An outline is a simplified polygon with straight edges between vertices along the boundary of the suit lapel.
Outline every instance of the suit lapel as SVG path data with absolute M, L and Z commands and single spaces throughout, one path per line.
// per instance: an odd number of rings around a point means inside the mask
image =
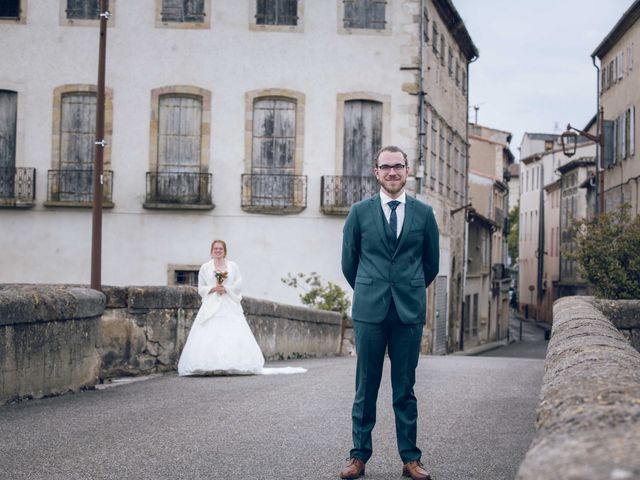
M 406 194 L 405 212 L 403 224 L 400 237 L 397 243 L 397 246 L 393 254 L 395 257 L 396 252 L 400 250 L 403 246 L 408 235 L 413 218 L 415 209 L 414 210 L 415 204 L 414 206 L 415 199 Z
M 389 253 L 389 254 L 393 254 L 393 246 L 389 243 L 388 238 L 385 231 L 385 226 L 384 222 L 385 217 L 382 208 L 379 193 L 370 198 L 370 211 L 377 229 L 379 236 L 384 243 Z

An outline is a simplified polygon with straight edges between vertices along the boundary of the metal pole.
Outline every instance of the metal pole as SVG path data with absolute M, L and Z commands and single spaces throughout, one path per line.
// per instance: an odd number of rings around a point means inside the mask
M 96 134 L 92 190 L 93 196 L 92 223 L 91 270 L 91 289 L 101 290 L 101 258 L 102 236 L 102 207 L 104 178 L 103 173 L 103 155 L 106 144 L 104 138 L 104 115 L 105 93 L 105 61 L 106 53 L 107 21 L 110 15 L 108 11 L 108 0 L 100 0 L 100 28 L 99 59 L 96 104 Z

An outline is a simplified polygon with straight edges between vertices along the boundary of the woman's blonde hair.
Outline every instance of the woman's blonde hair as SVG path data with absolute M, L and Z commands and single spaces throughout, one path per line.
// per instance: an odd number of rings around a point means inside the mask
M 217 243 L 220 243 L 223 247 L 224 251 L 224 255 L 226 258 L 227 252 L 227 248 L 226 244 L 223 240 L 217 239 L 216 239 L 212 241 L 211 246 L 210 252 L 212 253 L 214 245 Z

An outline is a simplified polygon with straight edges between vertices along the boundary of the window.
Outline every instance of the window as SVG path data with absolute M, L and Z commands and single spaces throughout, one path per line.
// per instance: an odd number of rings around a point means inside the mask
M 95 20 L 99 19 L 99 8 L 100 0 L 67 0 L 66 14 L 66 18 L 72 20 Z
M 372 169 L 372 160 L 376 152 L 381 148 L 382 140 L 382 102 L 363 100 L 351 100 L 345 102 L 344 117 L 343 169 L 343 174 L 349 176 L 370 176 Z
M 17 92 L 5 90 L 0 90 L 0 198 L 13 198 L 14 194 L 15 163 L 16 147 L 17 100 Z
M 431 190 L 436 191 L 437 175 L 437 151 L 438 129 L 439 120 L 434 117 L 432 122 L 431 139 L 431 150 L 430 173 L 430 186 Z
M 208 12 L 210 0 L 156 0 L 157 4 L 157 26 L 167 26 L 181 28 L 208 28 L 210 24 L 209 12 Z
M 443 195 L 445 194 L 444 184 L 445 166 L 445 124 L 441 119 L 440 123 L 439 136 L 439 155 L 438 182 L 439 187 L 438 192 Z
M 451 128 L 449 128 L 447 133 L 446 158 L 446 176 L 445 181 L 447 198 L 452 198 L 451 193 L 453 180 L 452 173 L 452 156 L 453 152 L 452 150 L 453 132 Z
M 423 40 L 426 44 L 429 40 L 429 20 L 428 11 L 426 7 L 424 7 L 423 12 L 423 27 L 422 31 L 423 35 Z
M 52 168 L 48 174 L 48 189 L 47 206 L 66 206 L 70 205 L 83 207 L 90 206 L 93 198 L 92 182 L 95 148 L 96 106 L 96 86 L 74 84 L 58 87 L 54 90 L 52 132 Z M 104 174 L 103 179 L 103 207 L 112 207 L 112 173 L 109 169 L 110 165 L 112 126 L 113 122 L 112 90 L 106 87 L 104 110 L 104 138 L 106 145 L 103 151 Z
M 20 19 L 21 8 L 21 4 L 20 0 L 0 0 L 0 19 L 14 19 L 16 20 Z
M 478 335 L 478 314 L 479 304 L 478 306 L 479 300 L 479 295 L 480 294 L 477 293 L 473 294 L 473 301 L 472 328 L 472 336 L 475 336 L 474 337 Z
M 444 33 L 441 33 L 440 38 L 440 53 L 441 65 L 445 67 L 445 57 L 446 51 L 445 38 Z
M 448 70 L 449 76 L 452 76 L 453 74 L 453 53 L 451 47 L 449 47 L 448 50 Z
M 435 53 L 437 58 L 438 52 L 439 54 L 438 46 L 439 38 L 437 25 L 435 21 L 433 21 L 432 24 L 432 47 L 433 53 Z
M 212 208 L 211 195 L 211 175 L 208 171 L 209 145 L 209 137 L 210 93 L 206 90 L 192 86 L 158 88 L 152 91 L 151 131 L 155 133 L 150 139 L 150 161 L 147 176 L 147 196 L 143 207 L 148 208 L 187 208 L 208 209 Z
M 249 121 L 247 125 L 245 149 L 246 154 L 245 173 L 242 177 L 242 208 L 246 211 L 277 213 L 293 213 L 301 211 L 306 207 L 306 177 L 299 174 L 302 169 L 303 122 L 304 94 L 287 90 L 271 89 L 247 94 L 245 98 Z
M 174 280 L 173 285 L 187 285 L 197 287 L 198 285 L 198 270 L 174 270 Z
M 455 80 L 456 86 L 460 86 L 460 63 L 458 58 L 456 56 L 455 61 Z
M 257 0 L 256 7 L 256 13 L 255 17 L 257 25 L 289 25 L 293 26 L 297 25 L 298 17 L 298 0 Z
M 386 25 L 385 14 L 386 4 L 386 0 L 344 0 L 344 15 L 343 20 L 345 28 L 369 29 L 384 30 Z
M 465 71 L 463 67 L 461 74 L 461 86 L 463 95 L 466 95 L 467 93 L 467 88 L 466 73 L 466 69 Z

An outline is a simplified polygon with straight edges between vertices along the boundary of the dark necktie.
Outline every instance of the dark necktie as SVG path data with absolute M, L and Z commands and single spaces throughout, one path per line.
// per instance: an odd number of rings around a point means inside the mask
M 389 221 L 389 224 L 394 235 L 397 239 L 397 218 L 396 209 L 401 202 L 400 202 L 396 200 L 392 200 L 387 203 L 391 210 Z

